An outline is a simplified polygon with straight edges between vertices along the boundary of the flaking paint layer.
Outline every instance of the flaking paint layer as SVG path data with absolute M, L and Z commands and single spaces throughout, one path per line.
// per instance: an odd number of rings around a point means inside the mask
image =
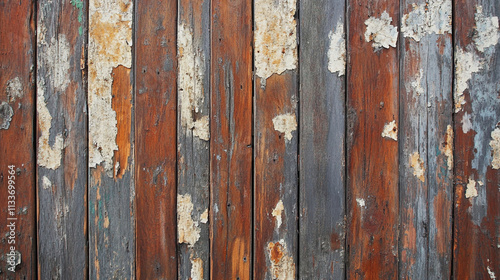
M 293 138 L 292 132 L 296 130 L 297 126 L 297 123 L 295 114 L 291 113 L 286 113 L 288 114 L 277 115 L 279 116 L 274 117 L 272 121 L 273 121 L 274 129 L 279 132 L 285 134 L 285 138 L 288 142 L 289 141 Z
M 369 17 L 365 22 L 366 30 L 364 34 L 366 42 L 373 41 L 372 45 L 375 50 L 378 50 L 382 48 L 396 47 L 398 36 L 398 31 L 396 26 L 391 25 L 392 19 L 386 11 L 382 12 L 382 13 L 380 18 L 373 17 Z
M 199 258 L 191 258 L 191 275 L 190 279 L 193 280 L 203 280 L 203 260 Z
M 420 41 L 425 36 L 429 34 L 440 34 L 451 33 L 452 29 L 452 7 L 451 0 L 428 0 L 425 4 L 421 5 L 413 4 L 412 11 L 407 14 L 404 14 L 402 18 L 401 31 L 405 37 L 413 38 L 416 41 Z
M 282 238 L 280 241 L 274 243 L 270 242 L 268 245 L 268 256 L 271 263 L 270 271 L 271 273 L 272 279 L 279 280 L 290 280 L 295 279 L 295 264 L 292 257 L 289 254 L 286 244 Z
M 14 112 L 11 106 L 6 102 L 2 101 L 1 103 L 0 101 L 0 129 L 7 129 L 10 127 L 10 123 L 14 114 Z
M 491 134 L 491 138 L 492 138 L 489 144 L 490 144 L 492 156 L 492 161 L 491 165 L 492 169 L 500 169 L 500 127 L 496 127 L 492 132 Z
M 397 141 L 397 137 L 398 131 L 396 123 L 396 121 L 394 120 L 390 122 L 385 124 L 381 135 L 385 138 L 389 138 L 394 140 Z
M 476 186 L 476 181 L 470 178 L 468 179 L 468 183 L 466 187 L 465 197 L 468 198 L 476 197 L 478 196 L 478 192 Z
M 19 77 L 15 77 L 15 78 L 9 80 L 6 84 L 6 92 L 8 100 L 8 102 L 13 102 L 17 99 L 23 97 L 24 93 L 23 87 L 21 81 Z
M 453 169 L 453 142 L 454 136 L 453 129 L 451 125 L 447 125 L 447 128 L 445 136 L 445 140 L 440 148 L 441 152 L 445 153 L 444 154 L 447 158 L 447 166 L 450 171 Z
M 488 48 L 497 44 L 499 40 L 500 35 L 499 24 L 499 18 L 495 16 L 496 17 L 488 17 L 483 14 L 483 10 L 482 6 L 477 6 L 475 16 L 475 28 L 476 32 L 474 33 L 473 40 L 477 49 L 481 52 L 483 52 Z
M 330 45 L 328 51 L 328 68 L 331 73 L 337 72 L 339 77 L 345 75 L 346 59 L 346 47 L 344 27 L 342 22 L 338 22 L 336 27 L 334 31 L 330 31 L 329 35 L 329 39 Z
M 483 67 L 483 63 L 479 59 L 474 52 L 464 52 L 461 48 L 457 48 L 455 55 L 455 77 L 456 75 L 455 84 L 454 98 L 455 104 L 455 112 L 459 112 L 462 108 L 465 103 L 465 98 L 463 95 L 464 91 L 468 88 L 467 82 L 472 78 L 472 74 L 480 71 Z
M 413 175 L 420 179 L 423 182 L 425 182 L 425 166 L 423 161 L 422 161 L 418 152 L 414 152 L 410 157 L 410 166 L 412 167 L 413 171 Z
M 282 223 L 282 213 L 284 210 L 284 206 L 282 200 L 280 200 L 275 207 L 272 212 L 272 216 L 275 218 L 276 222 L 276 229 L 277 231 L 280 227 Z
M 188 194 L 184 195 L 177 195 L 177 217 L 178 239 L 178 244 L 184 243 L 188 244 L 189 247 L 193 247 L 195 243 L 199 240 L 201 230 L 198 225 L 198 221 L 194 221 L 192 217 L 193 206 L 191 198 L 191 195 Z

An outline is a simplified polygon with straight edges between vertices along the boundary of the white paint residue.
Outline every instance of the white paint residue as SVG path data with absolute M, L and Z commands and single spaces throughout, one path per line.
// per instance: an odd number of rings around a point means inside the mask
M 264 85 L 266 79 L 275 74 L 280 74 L 287 70 L 292 70 L 297 68 L 297 55 L 296 22 L 295 18 L 296 8 L 296 0 L 283 0 L 279 1 L 269 0 L 255 0 L 255 30 L 254 34 L 255 52 L 255 61 L 256 75 L 262 79 Z
M 48 177 L 44 176 L 42 178 L 42 185 L 43 189 L 49 189 L 52 185 L 52 183 Z
M 275 207 L 272 212 L 273 217 L 275 217 L 276 221 L 276 229 L 278 230 L 280 227 L 282 223 L 282 213 L 284 210 L 284 206 L 282 200 L 280 200 Z
M 425 89 L 422 86 L 423 69 L 420 69 L 419 72 L 420 73 L 416 75 L 414 80 L 410 83 L 411 87 L 415 93 L 419 96 L 425 93 Z
M 483 10 L 482 6 L 476 6 L 475 21 L 476 25 L 475 27 L 476 31 L 473 37 L 473 40 L 477 49 L 481 52 L 484 52 L 488 47 L 496 45 L 498 43 L 500 35 L 499 28 L 499 18 L 495 16 L 496 17 L 487 17 L 483 14 Z
M 66 90 L 71 80 L 70 75 L 70 46 L 69 42 L 64 34 L 59 34 L 58 38 L 51 38 L 46 50 L 43 55 L 39 56 L 47 68 L 48 72 L 48 78 L 51 82 L 54 89 L 62 92 Z M 43 45 L 45 42 L 38 42 L 39 45 Z
M 472 78 L 472 74 L 478 72 L 482 69 L 483 64 L 476 56 L 473 52 L 465 52 L 461 49 L 457 48 L 455 60 L 456 68 L 455 93 L 454 91 L 455 108 L 455 112 L 459 112 L 462 108 L 465 103 L 465 98 L 463 95 L 464 91 L 468 88 L 467 82 Z
M 285 138 L 288 142 L 289 141 L 293 138 L 292 132 L 296 130 L 297 127 L 297 123 L 295 114 L 290 113 L 286 114 L 279 115 L 273 118 L 273 121 L 274 128 L 275 130 L 285 134 Z
M 410 165 L 413 169 L 413 174 L 423 182 L 425 182 L 425 169 L 424 162 L 422 161 L 418 152 L 414 152 L 410 157 Z
M 490 279 L 495 280 L 496 278 L 496 277 L 495 273 L 491 270 L 489 266 L 487 266 L 487 270 L 490 277 Z
M 451 125 L 447 125 L 447 129 L 445 137 L 445 141 L 440 149 L 444 154 L 447 158 L 447 166 L 450 171 L 453 169 L 453 140 L 454 138 L 453 129 Z
M 23 87 L 19 77 L 15 77 L 15 78 L 9 80 L 6 84 L 6 89 L 7 97 L 9 102 L 13 102 L 18 98 L 22 98 L 24 94 Z
M 469 115 L 466 111 L 463 116 L 461 121 L 462 125 L 462 129 L 463 133 L 468 133 L 472 128 L 471 115 Z
M 106 171 L 113 170 L 113 159 L 114 151 L 119 149 L 116 142 L 117 132 L 117 122 L 116 113 L 112 108 L 112 98 L 113 69 L 121 65 L 127 68 L 131 68 L 132 60 L 132 23 L 133 5 L 131 0 L 122 0 L 117 2 L 113 0 L 89 0 L 89 34 L 88 57 L 89 76 L 88 89 L 89 119 L 89 166 L 95 168 L 98 164 L 102 164 Z
M 14 111 L 12 107 L 6 102 L 2 101 L 1 103 L 0 101 L 0 129 L 7 129 L 10 127 L 10 123 L 14 114 Z
M 374 41 L 373 42 L 372 46 L 377 50 L 383 47 L 387 49 L 391 46 L 392 47 L 396 47 L 398 36 L 398 31 L 396 26 L 391 25 L 392 19 L 386 11 L 384 11 L 379 18 L 371 17 L 366 20 L 365 24 L 367 27 L 364 35 L 366 42 Z
M 206 223 L 208 222 L 208 209 L 206 209 L 200 216 L 200 222 L 205 224 Z
M 365 201 L 364 199 L 360 198 L 356 198 L 356 201 L 360 207 L 364 207 L 366 206 Z
M 382 137 L 389 138 L 394 140 L 397 141 L 397 132 L 398 134 L 397 126 L 395 120 L 385 124 L 384 129 L 383 127 Z
M 333 73 L 338 72 L 339 77 L 345 75 L 346 57 L 346 48 L 344 28 L 342 22 L 338 22 L 335 31 L 330 31 L 329 36 L 330 46 L 327 54 L 328 56 L 328 67 L 329 71 Z
M 466 198 L 477 197 L 478 195 L 478 193 L 476 187 L 476 181 L 470 178 L 469 177 L 468 182 L 466 189 L 465 196 Z
M 268 243 L 268 257 L 271 263 L 271 267 L 270 269 L 272 276 L 271 278 L 274 280 L 290 280 L 295 279 L 295 264 L 293 260 L 293 257 L 289 255 L 286 244 L 282 238 L 280 241 L 274 243 L 272 242 Z
M 413 4 L 413 10 L 407 14 L 403 15 L 401 26 L 401 30 L 404 36 L 412 38 L 416 41 L 420 41 L 426 34 L 440 34 L 451 33 L 452 29 L 451 27 L 452 15 L 452 7 L 451 0 L 429 0 L 423 5 Z
M 209 141 L 210 137 L 209 117 L 207 116 L 203 116 L 203 117 L 197 120 L 193 123 L 193 136 L 199 137 L 200 139 L 205 141 Z
M 492 153 L 492 164 L 491 162 L 492 169 L 500 169 L 500 127 L 498 127 L 492 131 L 491 136 L 492 139 L 489 144 L 490 144 Z
M 193 205 L 191 199 L 191 195 L 188 194 L 184 195 L 177 195 L 177 216 L 178 238 L 178 243 L 186 243 L 189 247 L 193 247 L 195 243 L 199 240 L 201 230 L 198 226 L 198 221 L 194 221 L 192 218 Z
M 202 259 L 198 258 L 192 258 L 190 259 L 191 263 L 191 275 L 190 279 L 193 280 L 203 280 L 203 273 L 204 275 L 203 267 L 203 263 Z

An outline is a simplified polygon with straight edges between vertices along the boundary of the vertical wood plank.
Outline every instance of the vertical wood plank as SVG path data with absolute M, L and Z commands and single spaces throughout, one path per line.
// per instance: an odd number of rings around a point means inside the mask
M 0 204 L 2 208 L 0 212 L 0 255 L 1 267 L 0 278 L 7 279 L 29 279 L 36 278 L 36 259 L 35 180 L 34 129 L 33 125 L 35 104 L 34 105 L 35 67 L 35 18 L 33 1 L 23 1 L 14 3 L 0 3 L 0 144 Z M 14 263 L 8 264 L 8 260 Z
M 89 32 L 88 63 L 89 71 L 88 94 L 89 120 L 89 166 L 90 170 L 89 193 L 89 274 L 91 279 L 135 279 L 135 212 L 133 142 L 132 109 L 133 105 L 131 76 L 132 60 L 132 25 L 133 3 L 127 0 L 116 3 L 111 0 L 90 0 L 89 5 Z
M 455 112 L 455 168 L 456 172 L 455 192 L 454 241 L 453 275 L 455 279 L 492 279 L 500 275 L 499 237 L 500 201 L 498 188 L 500 183 L 500 105 L 499 91 L 500 87 L 500 58 L 499 29 L 500 3 L 494 0 L 484 1 L 468 1 L 456 0 L 454 14 L 456 21 L 455 38 L 455 81 L 454 90 Z
M 297 23 L 295 19 L 297 4 L 295 0 L 278 1 L 262 0 L 254 0 L 255 20 L 254 44 L 255 86 L 255 104 L 254 143 L 255 147 L 254 184 L 255 201 L 254 210 L 254 246 L 253 278 L 258 279 L 296 279 L 296 264 L 298 260 L 297 210 L 298 194 L 297 149 L 298 140 L 297 129 L 297 97 L 298 93 L 297 76 L 298 61 L 297 46 Z
M 210 130 L 210 0 L 179 0 L 179 16 L 177 32 L 178 75 L 178 140 L 178 191 L 177 211 L 179 254 L 179 279 L 209 279 L 210 255 L 210 248 L 208 216 L 210 197 L 209 187 L 210 181 L 210 153 L 209 148 Z
M 251 1 L 238 0 L 230 2 L 215 0 L 211 4 L 212 15 L 211 20 L 212 35 L 211 40 L 212 52 L 211 67 L 211 110 L 210 127 L 212 136 L 210 140 L 211 162 L 211 203 L 210 208 L 211 246 L 211 258 L 210 273 L 211 279 L 251 279 L 252 215 L 252 53 L 252 10 Z
M 87 220 L 87 153 L 86 75 L 87 1 L 39 1 L 37 13 L 37 147 L 38 235 L 38 256 L 39 278 L 44 279 L 86 279 L 88 271 Z
M 401 226 L 399 250 L 400 262 L 400 279 L 449 279 L 451 272 L 452 209 L 453 193 L 452 172 L 453 168 L 452 157 L 448 151 L 452 146 L 449 136 L 452 126 L 452 48 L 451 31 L 452 2 L 447 0 L 437 1 L 417 1 L 411 0 L 402 2 L 401 29 L 401 71 L 400 94 L 400 176 L 400 222 Z
M 344 257 L 345 253 L 345 154 L 344 150 L 345 132 L 345 69 L 346 65 L 345 16 L 345 1 L 331 0 L 311 1 L 300 1 L 300 87 L 301 91 L 300 102 L 300 202 L 300 245 L 299 249 L 300 263 L 299 274 L 301 279 L 344 279 L 345 271 Z
M 176 58 L 176 33 L 177 1 L 172 0 L 156 1 L 137 1 L 136 12 L 137 16 L 135 60 L 136 74 L 136 88 L 135 92 L 136 100 L 136 179 L 137 229 L 136 233 L 137 255 L 137 279 L 175 279 L 177 275 L 176 232 L 176 104 L 177 93 L 176 72 L 177 67 Z
M 347 137 L 348 149 L 348 181 L 347 185 L 348 193 L 347 207 L 348 211 L 348 279 L 362 278 L 371 279 L 396 279 L 398 274 L 397 262 L 398 258 L 398 146 L 397 137 L 398 113 L 398 90 L 399 74 L 397 45 L 399 9 L 399 1 L 370 1 L 350 0 L 349 5 L 349 51 L 347 119 L 348 127 Z

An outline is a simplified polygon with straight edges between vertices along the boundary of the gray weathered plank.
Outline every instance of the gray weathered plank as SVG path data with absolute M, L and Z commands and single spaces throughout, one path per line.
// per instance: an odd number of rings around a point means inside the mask
M 345 136 L 345 62 L 346 58 L 345 27 L 345 1 L 332 0 L 310 1 L 312 0 L 300 1 L 300 125 L 299 141 L 300 165 L 300 238 L 299 255 L 300 259 L 299 276 L 305 279 L 343 279 L 345 274 L 344 254 L 345 246 L 345 227 L 344 223 L 345 207 L 345 154 L 344 150 Z

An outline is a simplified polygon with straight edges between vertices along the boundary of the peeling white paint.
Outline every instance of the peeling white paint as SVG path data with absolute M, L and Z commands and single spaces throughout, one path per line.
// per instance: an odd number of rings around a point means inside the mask
M 276 229 L 277 231 L 280 227 L 282 223 L 282 213 L 284 210 L 284 206 L 282 200 L 280 200 L 275 207 L 272 212 L 272 216 L 275 217 L 276 221 Z
M 365 201 L 364 199 L 360 198 L 356 198 L 356 201 L 360 207 L 364 207 L 366 206 Z
M 413 175 L 420 179 L 423 182 L 425 182 L 425 166 L 423 161 L 422 161 L 418 152 L 414 152 L 410 157 L 410 165 L 413 169 Z
M 412 11 L 407 14 L 404 14 L 402 18 L 401 28 L 401 32 L 403 32 L 404 37 L 409 37 L 418 42 L 426 35 L 431 34 L 440 34 L 451 33 L 452 29 L 451 27 L 452 15 L 452 7 L 451 0 L 427 0 L 424 5 L 413 4 Z
M 191 263 L 191 275 L 190 279 L 193 280 L 203 280 L 203 273 L 204 275 L 203 267 L 203 263 L 202 259 L 198 258 L 192 258 L 190 259 Z
M 269 0 L 255 0 L 255 29 L 254 33 L 255 53 L 255 61 L 256 75 L 260 77 L 265 85 L 265 80 L 274 74 L 280 74 L 287 70 L 292 70 L 297 68 L 297 55 L 296 22 L 295 18 L 296 8 L 296 0 L 283 0 L 279 1 Z
M 53 87 L 57 91 L 62 92 L 66 90 L 71 80 L 70 75 L 70 44 L 65 35 L 60 33 L 57 38 L 52 38 L 48 44 L 48 45 L 44 42 L 38 42 L 39 45 L 46 45 L 47 47 L 43 54 L 39 56 L 41 58 L 42 62 L 47 68 L 48 74 Z
M 1 103 L 0 101 L 0 129 L 7 129 L 10 127 L 10 123 L 14 114 L 14 112 L 11 106 L 6 102 L 2 101 Z
M 387 49 L 391 46 L 392 47 L 396 47 L 398 36 L 398 30 L 396 26 L 391 25 L 392 19 L 386 11 L 384 11 L 379 18 L 372 17 L 368 18 L 365 22 L 366 30 L 364 34 L 366 42 L 373 41 L 372 46 L 377 50 L 383 47 Z
M 490 279 L 494 280 L 496 279 L 496 275 L 495 274 L 488 265 L 487 268 L 487 269 Z
M 270 272 L 271 270 L 272 279 L 277 280 L 290 280 L 295 279 L 295 272 L 296 268 L 293 259 L 293 257 L 289 255 L 286 244 L 282 238 L 280 241 L 274 243 L 272 242 L 268 243 L 268 257 L 271 263 Z
M 471 115 L 469 115 L 466 111 L 463 116 L 461 121 L 462 125 L 462 129 L 463 133 L 468 133 L 473 128 L 471 120 Z
M 89 0 L 89 34 L 88 57 L 89 78 L 88 87 L 89 121 L 89 166 L 94 168 L 101 163 L 106 171 L 113 170 L 113 161 L 114 151 L 119 149 L 116 142 L 117 132 L 117 122 L 116 113 L 112 108 L 112 98 L 113 69 L 121 65 L 127 68 L 131 68 L 132 60 L 132 23 L 133 5 L 131 0 L 121 0 L 117 3 L 113 0 Z
M 6 84 L 6 92 L 8 100 L 8 102 L 14 102 L 16 99 L 21 98 L 24 96 L 24 92 L 23 87 L 21 81 L 19 77 L 15 77 L 15 78 L 9 80 Z
M 200 216 L 200 222 L 206 224 L 208 221 L 208 209 L 206 209 Z
M 420 69 L 418 74 L 416 75 L 414 80 L 410 82 L 410 85 L 414 92 L 419 96 L 425 93 L 425 89 L 422 86 L 423 69 Z
M 473 37 L 473 40 L 477 49 L 481 52 L 484 52 L 488 47 L 496 45 L 498 43 L 500 35 L 499 28 L 499 18 L 495 16 L 496 17 L 487 17 L 483 14 L 483 10 L 482 6 L 476 6 L 475 21 L 476 25 L 475 27 L 476 31 Z
M 288 114 L 277 115 L 279 116 L 274 117 L 272 121 L 273 121 L 274 129 L 279 132 L 285 134 L 285 138 L 288 142 L 289 141 L 293 138 L 292 132 L 296 130 L 297 126 L 297 123 L 295 114 L 291 113 L 286 113 Z
M 476 181 L 470 178 L 469 177 L 468 182 L 466 189 L 465 196 L 466 198 L 477 197 L 478 195 L 477 189 L 476 186 Z
M 193 136 L 195 136 L 205 141 L 209 141 L 210 137 L 209 117 L 207 116 L 203 116 L 203 117 L 197 120 L 193 123 Z
M 199 240 L 201 230 L 198 225 L 198 221 L 194 221 L 192 218 L 193 205 L 191 199 L 191 195 L 188 194 L 184 195 L 177 195 L 177 216 L 178 238 L 178 244 L 184 243 L 188 244 L 189 247 L 193 247 L 195 243 Z
M 398 131 L 396 123 L 396 121 L 394 120 L 390 122 L 385 124 L 381 136 L 387 138 L 393 139 L 393 140 L 397 141 L 397 135 Z
M 492 153 L 492 164 L 491 162 L 492 169 L 500 169 L 500 127 L 497 127 L 492 131 L 491 136 L 492 139 L 489 144 L 490 144 L 491 149 Z
M 42 178 L 42 185 L 43 189 L 49 189 L 52 185 L 52 183 L 48 177 L 44 176 Z
M 453 169 L 453 142 L 454 136 L 453 129 L 451 125 L 447 125 L 447 129 L 445 137 L 445 141 L 441 147 L 440 148 L 441 152 L 445 153 L 444 154 L 447 158 L 447 166 L 450 171 Z
M 339 21 L 336 26 L 335 31 L 330 31 L 329 36 L 330 45 L 327 53 L 328 59 L 328 68 L 331 73 L 337 72 L 339 77 L 345 75 L 346 59 L 346 48 L 345 35 L 343 23 Z
M 481 62 L 474 52 L 464 52 L 461 48 L 457 48 L 455 55 L 455 74 L 456 78 L 455 81 L 455 90 L 454 94 L 455 106 L 455 112 L 459 112 L 462 108 L 465 103 L 465 98 L 463 95 L 464 91 L 468 88 L 467 82 L 472 78 L 472 74 L 480 71 L 483 67 L 483 62 Z

